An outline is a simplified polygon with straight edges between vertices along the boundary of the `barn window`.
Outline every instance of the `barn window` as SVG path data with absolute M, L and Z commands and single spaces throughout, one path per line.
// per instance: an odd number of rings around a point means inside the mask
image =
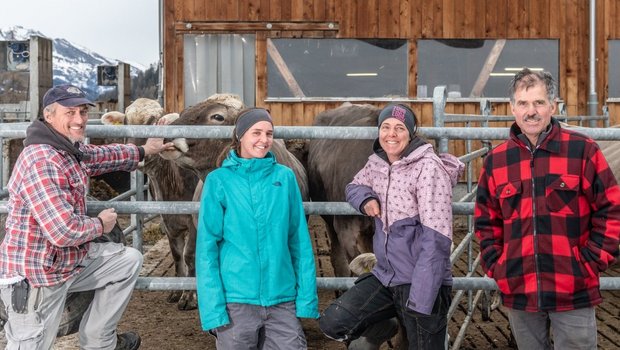
M 610 98 L 620 98 L 620 40 L 609 40 L 608 43 L 608 91 L 607 96 Z
M 408 46 L 406 40 L 384 39 L 299 39 L 268 39 L 267 44 L 268 59 L 267 72 L 268 97 L 272 99 L 287 98 L 361 97 L 368 98 L 393 97 L 406 97 L 408 93 Z
M 207 98 L 214 93 L 233 93 L 239 95 L 246 105 L 255 105 L 255 36 L 248 34 L 214 34 L 190 35 L 184 35 L 184 82 L 185 106 L 193 105 Z
M 448 88 L 448 97 L 457 98 L 469 98 L 490 97 L 507 98 L 510 79 L 514 76 L 515 72 L 526 66 L 534 70 L 544 70 L 550 72 L 556 80 L 559 80 L 559 45 L 558 40 L 510 40 L 502 39 L 498 40 L 466 39 L 441 39 L 436 40 L 417 40 L 417 98 L 432 97 L 435 86 L 444 85 Z

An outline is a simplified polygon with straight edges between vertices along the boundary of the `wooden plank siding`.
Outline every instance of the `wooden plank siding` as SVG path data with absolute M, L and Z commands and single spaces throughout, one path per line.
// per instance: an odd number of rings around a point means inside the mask
M 559 39 L 559 95 L 565 101 L 569 115 L 584 115 L 588 114 L 589 74 L 589 1 L 580 0 L 310 0 L 164 0 L 164 102 L 166 111 L 179 111 L 184 108 L 183 73 L 183 35 L 189 33 L 256 33 L 256 105 L 271 109 L 277 125 L 311 125 L 314 115 L 340 104 L 332 101 L 267 102 L 266 39 L 279 37 L 338 38 L 396 38 L 409 40 L 409 97 L 407 101 L 418 114 L 423 126 L 432 126 L 432 103 L 428 99 L 416 100 L 417 54 L 417 40 L 423 38 L 522 39 Z M 596 37 L 597 41 L 597 76 L 596 89 L 598 93 L 599 111 L 607 100 L 607 40 L 620 38 L 620 5 L 617 0 L 598 0 L 597 5 Z M 479 111 L 479 102 L 475 100 L 449 101 L 447 109 L 468 113 Z M 494 102 L 493 114 L 502 115 L 511 114 L 507 102 Z M 610 102 L 611 124 L 619 123 L 620 102 Z M 451 145 L 453 151 L 460 152 L 464 150 L 462 142 Z M 329 23 L 337 24 L 337 30 L 324 30 Z M 369 101 L 372 105 L 383 106 L 388 102 Z M 265 28 L 266 23 L 274 23 L 273 31 Z

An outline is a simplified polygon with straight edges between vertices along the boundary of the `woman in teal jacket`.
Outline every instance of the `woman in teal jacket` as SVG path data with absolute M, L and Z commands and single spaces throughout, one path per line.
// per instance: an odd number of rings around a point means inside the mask
M 265 109 L 251 108 L 241 112 L 237 119 L 230 149 L 220 168 L 211 172 L 206 179 L 199 212 L 196 254 L 196 273 L 199 313 L 203 330 L 207 330 L 217 337 L 217 349 L 306 349 L 306 340 L 298 318 L 318 318 L 318 302 L 314 258 L 300 193 L 293 170 L 278 163 L 270 151 L 273 141 L 273 126 L 271 117 Z

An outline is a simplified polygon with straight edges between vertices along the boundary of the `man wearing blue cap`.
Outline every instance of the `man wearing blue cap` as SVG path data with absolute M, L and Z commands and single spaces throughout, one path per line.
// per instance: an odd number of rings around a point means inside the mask
M 68 293 L 94 290 L 94 298 L 83 316 L 79 329 L 80 349 L 139 349 L 140 337 L 134 332 L 117 334 L 116 327 L 130 299 L 142 262 L 142 254 L 138 251 L 119 243 L 94 241 L 114 228 L 117 216 L 113 208 L 103 210 L 95 217 L 88 217 L 86 207 L 89 177 L 113 171 L 133 171 L 145 155 L 155 154 L 173 147 L 171 143 L 164 144 L 162 139 L 149 139 L 144 146 L 115 144 L 98 146 L 83 144 L 90 106 L 94 106 L 79 88 L 71 85 L 59 85 L 48 90 L 43 99 L 43 115 L 28 127 L 23 150 L 17 160 L 8 185 L 10 197 L 7 206 L 6 234 L 0 248 L 0 295 L 8 313 L 8 321 L 4 327 L 7 340 L 7 349 L 52 349 L 56 337 Z

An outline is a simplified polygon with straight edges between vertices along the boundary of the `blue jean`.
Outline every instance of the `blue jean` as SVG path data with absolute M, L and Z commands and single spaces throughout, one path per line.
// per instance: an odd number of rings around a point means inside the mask
M 296 307 L 294 301 L 282 303 L 267 307 L 255 305 L 236 303 L 228 303 L 226 307 L 231 323 L 217 328 L 209 332 L 216 337 L 216 349 L 235 350 L 241 349 L 246 350 L 274 349 L 279 350 L 302 350 L 308 348 L 301 323 L 296 316 Z
M 353 286 L 326 308 L 319 320 L 319 325 L 324 334 L 330 338 L 341 341 L 349 341 L 359 337 L 372 325 L 397 317 L 406 331 L 410 349 L 444 349 L 447 326 L 447 314 L 451 301 L 451 286 L 441 286 L 435 301 L 431 315 L 427 315 L 416 312 L 406 307 L 410 289 L 410 284 L 391 287 L 386 287 L 370 272 L 359 277 Z
M 597 324 L 594 307 L 589 307 L 569 311 L 555 312 L 551 311 L 545 312 L 530 312 L 508 309 L 510 325 L 519 349 L 540 350 L 560 349 L 565 350 L 597 350 Z M 553 333 L 553 346 L 551 339 L 551 333 Z

